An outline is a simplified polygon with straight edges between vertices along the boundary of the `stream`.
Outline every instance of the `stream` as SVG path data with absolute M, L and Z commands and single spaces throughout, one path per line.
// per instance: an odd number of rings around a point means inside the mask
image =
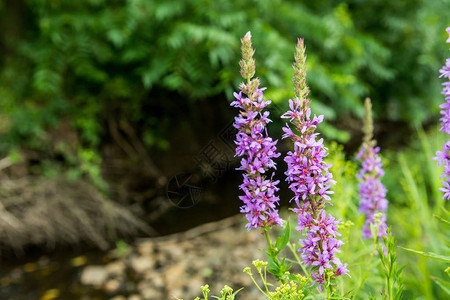
M 101 264 L 107 262 L 110 258 L 103 251 L 97 250 L 84 251 L 80 250 L 76 251 L 70 250 L 46 254 L 40 253 L 33 254 L 17 259 L 11 259 L 7 261 L 2 261 L 0 271 L 0 299 L 11 300 L 28 300 L 38 299 L 42 300 L 61 299 L 71 300 L 80 299 L 106 299 L 106 295 L 104 291 L 87 286 L 82 285 L 80 281 L 81 268 L 89 264 Z

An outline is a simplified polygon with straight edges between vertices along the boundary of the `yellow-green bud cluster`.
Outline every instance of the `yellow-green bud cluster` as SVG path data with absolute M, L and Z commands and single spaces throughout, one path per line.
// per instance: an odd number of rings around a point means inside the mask
M 254 51 L 252 47 L 251 38 L 251 33 L 247 32 L 245 36 L 241 39 L 241 42 L 242 60 L 240 60 L 239 64 L 241 68 L 240 73 L 241 71 L 241 76 L 249 81 L 254 75 L 255 73 L 255 61 L 253 57 Z
M 289 281 L 289 282 L 281 284 L 279 287 L 277 287 L 275 292 L 269 292 L 269 295 L 270 299 L 279 300 L 283 299 L 284 300 L 298 300 L 303 299 L 305 295 L 304 296 L 303 289 L 299 287 L 297 283 L 293 281 Z
M 372 106 L 370 98 L 366 98 L 365 101 L 365 112 L 364 131 L 365 135 L 364 138 L 364 143 L 367 143 L 366 147 L 374 147 L 376 142 L 372 140 L 373 136 L 373 125 L 372 110 Z
M 243 270 L 243 272 L 249 275 L 249 276 L 253 276 L 253 272 L 252 274 L 251 269 L 250 267 L 245 267 Z
M 258 259 L 259 260 L 254 260 L 252 263 L 254 267 L 259 271 L 257 272 L 262 272 L 260 271 L 264 268 L 267 268 L 268 264 L 267 262 L 262 261 Z
M 295 61 L 293 65 L 294 71 L 293 81 L 294 85 L 294 92 L 296 97 L 300 100 L 302 104 L 305 102 L 307 97 L 309 93 L 309 89 L 306 83 L 306 56 L 305 52 L 306 50 L 304 44 L 303 39 L 298 39 L 298 41 L 294 57 L 295 57 Z
M 233 293 L 233 289 L 230 287 L 226 285 L 225 285 L 221 291 L 220 290 L 220 294 L 222 297 L 228 295 L 226 294 L 231 294 Z

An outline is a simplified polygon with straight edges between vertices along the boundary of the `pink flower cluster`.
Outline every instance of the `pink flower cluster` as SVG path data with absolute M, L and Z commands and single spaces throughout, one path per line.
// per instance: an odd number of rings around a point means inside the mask
M 274 173 L 268 174 L 270 169 L 276 169 L 276 165 L 273 159 L 280 156 L 276 149 L 277 141 L 268 136 L 266 125 L 272 121 L 268 118 L 270 113 L 263 110 L 272 102 L 263 100 L 263 92 L 266 88 L 259 88 L 259 79 L 252 79 L 255 73 L 255 62 L 253 58 L 254 51 L 251 46 L 251 36 L 249 31 L 241 41 L 242 58 L 240 62 L 241 74 L 248 82 L 241 84 L 239 93 L 234 93 L 235 100 L 230 105 L 240 109 L 239 116 L 235 118 L 234 127 L 239 130 L 236 136 L 236 156 L 242 157 L 240 170 L 244 171 L 243 182 L 239 187 L 245 194 L 239 197 L 245 205 L 241 207 L 241 212 L 246 214 L 248 222 L 246 226 L 248 230 L 259 227 L 271 226 L 277 224 L 283 226 L 283 221 L 279 216 L 277 206 L 279 198 L 276 194 L 278 181 L 273 180 Z
M 288 166 L 286 174 L 290 189 L 294 192 L 294 200 L 297 206 L 294 210 L 298 215 L 298 230 L 307 237 L 300 240 L 301 246 L 298 250 L 305 264 L 313 268 L 312 275 L 315 280 L 312 285 L 318 284 L 319 289 L 333 278 L 348 273 L 347 264 L 343 264 L 335 255 L 344 243 L 338 239 L 338 225 L 340 221 L 325 212 L 325 206 L 331 202 L 330 196 L 333 192 L 329 189 L 336 183 L 328 169 L 332 166 L 323 160 L 328 154 L 322 139 L 317 139 L 318 133 L 314 133 L 317 125 L 323 121 L 323 115 L 312 116 L 307 97 L 309 90 L 306 84 L 305 49 L 300 38 L 296 50 L 294 68 L 294 90 L 296 97 L 289 101 L 289 110 L 281 117 L 289 120 L 293 127 L 286 124 L 283 137 L 293 139 L 293 151 L 289 151 L 284 159 Z M 246 204 L 240 210 L 246 214 L 249 223 L 245 226 L 249 229 L 270 226 L 275 224 L 282 225 L 283 221 L 279 217 L 277 207 L 279 199 L 276 195 L 278 181 L 273 181 L 273 172 L 269 177 L 267 174 L 270 168 L 276 168 L 273 159 L 280 155 L 276 150 L 276 143 L 267 134 L 266 126 L 270 121 L 268 112 L 263 110 L 271 103 L 263 100 L 263 88 L 259 88 L 259 79 L 252 79 L 255 72 L 254 51 L 251 47 L 250 32 L 242 40 L 241 74 L 247 82 L 240 85 L 241 93 L 234 93 L 235 100 L 230 104 L 240 109 L 240 114 L 235 119 L 234 125 L 239 131 L 236 136 L 236 156 L 242 157 L 240 170 L 244 171 L 244 180 L 240 187 L 245 194 L 239 198 Z
M 296 49 L 294 68 L 295 72 L 294 79 L 296 99 L 289 101 L 289 110 L 281 117 L 289 120 L 298 133 L 294 133 L 291 127 L 287 124 L 283 129 L 284 133 L 283 138 L 291 138 L 294 144 L 294 149 L 288 153 L 284 160 L 288 166 L 286 174 L 289 187 L 294 193 L 293 199 L 298 207 L 293 210 L 298 214 L 298 225 L 296 229 L 302 233 L 306 233 L 306 238 L 300 240 L 301 245 L 299 249 L 302 258 L 306 265 L 313 267 L 312 275 L 315 280 L 312 284 L 319 283 L 319 291 L 322 284 L 329 281 L 330 277 L 336 277 L 343 274 L 348 274 L 347 264 L 343 264 L 334 254 L 339 252 L 338 248 L 345 243 L 336 238 L 341 235 L 337 232 L 339 220 L 335 220 L 333 216 L 327 215 L 324 209 L 331 199 L 329 195 L 333 193 L 330 189 L 336 182 L 332 179 L 332 175 L 329 171 L 331 164 L 325 163 L 323 159 L 328 155 L 327 150 L 323 143 L 323 139 L 317 140 L 318 133 L 314 133 L 317 125 L 323 121 L 323 115 L 317 116 L 312 116 L 309 106 L 309 101 L 306 97 L 309 91 L 305 83 L 306 70 L 305 65 L 305 50 L 301 38 Z
M 357 156 L 358 159 L 363 159 L 362 163 L 362 167 L 358 175 L 361 180 L 359 184 L 360 205 L 359 212 L 365 214 L 365 223 L 363 229 L 363 238 L 372 238 L 372 234 L 370 228 L 371 224 L 378 228 L 378 237 L 386 236 L 386 229 L 387 229 L 385 212 L 388 206 L 388 202 L 386 198 L 387 191 L 380 179 L 384 174 L 382 167 L 383 165 L 378 154 L 381 148 L 372 146 L 373 141 L 370 142 L 364 144 Z M 376 219 L 376 214 L 381 213 L 379 220 Z
M 236 136 L 236 156 L 242 157 L 240 170 L 245 172 L 243 175 L 244 180 L 240 187 L 245 195 L 238 197 L 243 201 L 245 205 L 241 207 L 241 212 L 246 214 L 247 220 L 250 222 L 245 226 L 249 229 L 259 227 L 270 226 L 275 224 L 282 225 L 283 221 L 280 219 L 276 205 L 279 201 L 279 197 L 275 193 L 279 190 L 276 185 L 280 182 L 272 180 L 274 174 L 272 173 L 269 178 L 266 174 L 270 168 L 276 168 L 273 158 L 279 157 L 280 153 L 276 152 L 276 146 L 277 140 L 273 141 L 267 134 L 266 128 L 266 124 L 271 121 L 268 117 L 270 112 L 261 112 L 271 101 L 263 101 L 263 89 L 256 89 L 257 98 L 253 101 L 248 98 L 242 96 L 242 92 L 233 94 L 237 100 L 230 104 L 241 109 L 240 115 L 236 117 L 234 125 L 239 131 Z
M 447 79 L 447 81 L 443 83 L 443 89 L 442 93 L 445 97 L 445 102 L 439 106 L 442 110 L 440 112 L 442 116 L 440 120 L 441 120 L 441 127 L 440 131 L 442 131 L 450 135 L 450 58 L 446 58 L 446 65 L 441 68 L 440 73 L 440 78 L 443 77 Z M 436 156 L 434 159 L 438 161 L 438 166 L 443 165 L 444 171 L 441 177 L 443 186 L 439 190 L 444 192 L 443 199 L 450 199 L 450 141 L 448 141 L 443 144 L 443 151 L 436 151 Z M 449 38 L 447 39 L 447 43 L 450 43 L 450 26 L 445 30 L 449 33 Z

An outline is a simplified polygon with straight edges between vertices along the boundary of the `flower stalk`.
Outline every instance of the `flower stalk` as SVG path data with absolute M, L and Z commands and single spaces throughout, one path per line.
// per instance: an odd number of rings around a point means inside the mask
M 361 180 L 359 184 L 359 189 L 360 203 L 359 212 L 365 214 L 365 222 L 362 233 L 364 239 L 372 238 L 371 225 L 376 227 L 378 237 L 386 236 L 386 215 L 384 212 L 387 210 L 388 204 L 386 197 L 387 190 L 380 180 L 384 175 L 383 164 L 379 155 L 380 148 L 376 146 L 376 142 L 373 138 L 373 131 L 372 108 L 370 99 L 366 97 L 365 102 L 364 138 L 362 146 L 357 158 L 362 160 L 362 166 L 360 171 L 357 176 Z
M 332 175 L 329 171 L 330 165 L 323 160 L 328 154 L 322 139 L 317 140 L 318 133 L 315 132 L 317 125 L 323 121 L 323 115 L 311 116 L 310 101 L 307 97 L 309 89 L 306 83 L 306 56 L 303 40 L 299 39 L 296 47 L 293 78 L 295 98 L 289 100 L 289 110 L 281 117 L 289 120 L 291 125 L 287 124 L 283 129 L 284 133 L 283 138 L 290 138 L 294 145 L 293 151 L 289 151 L 284 159 L 289 168 L 285 173 L 290 188 L 294 193 L 294 197 L 290 200 L 295 202 L 296 207 L 292 210 L 298 214 L 298 225 L 296 229 L 306 235 L 306 239 L 301 239 L 299 251 L 303 262 L 308 267 L 313 266 L 312 276 L 315 280 L 313 284 L 318 283 L 318 289 L 322 291 L 321 284 L 328 285 L 331 279 L 343 274 L 348 274 L 347 264 L 342 264 L 335 254 L 339 252 L 338 248 L 345 243 L 336 238 L 341 235 L 337 232 L 339 221 L 325 211 L 326 205 L 330 204 L 330 196 L 333 192 L 329 190 L 336 182 L 332 179 Z M 295 133 L 292 128 L 296 129 Z
M 270 173 L 270 169 L 276 169 L 276 165 L 273 159 L 280 156 L 276 148 L 277 141 L 268 136 L 266 126 L 270 121 L 269 116 L 270 112 L 263 110 L 272 102 L 263 100 L 263 92 L 266 88 L 259 88 L 260 82 L 258 78 L 253 79 L 255 72 L 255 61 L 253 57 L 254 52 L 251 42 L 251 35 L 249 31 L 241 40 L 242 59 L 239 63 L 241 68 L 240 73 L 247 83 L 240 83 L 240 93 L 234 93 L 235 100 L 230 105 L 240 109 L 239 116 L 235 118 L 234 127 L 238 129 L 235 142 L 237 146 L 235 156 L 242 157 L 241 166 L 237 169 L 243 171 L 243 182 L 239 187 L 245 194 L 239 197 L 245 203 L 241 208 L 241 212 L 246 214 L 248 222 L 246 226 L 248 230 L 260 227 L 269 227 L 273 225 L 283 225 L 283 221 L 279 216 L 277 206 L 280 198 L 275 194 L 279 189 L 276 185 L 280 182 L 273 180 L 274 172 Z

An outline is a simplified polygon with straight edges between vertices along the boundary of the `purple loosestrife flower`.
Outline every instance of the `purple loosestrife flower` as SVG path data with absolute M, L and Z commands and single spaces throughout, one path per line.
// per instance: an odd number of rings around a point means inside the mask
M 365 223 L 363 229 L 363 238 L 372 238 L 372 234 L 370 228 L 371 223 L 378 228 L 378 237 L 386 236 L 386 216 L 383 212 L 387 211 L 388 201 L 385 199 L 387 191 L 380 179 L 384 174 L 382 167 L 383 165 L 379 156 L 380 147 L 375 147 L 376 142 L 372 139 L 373 135 L 373 125 L 370 99 L 366 97 L 365 104 L 366 115 L 365 120 L 365 137 L 360 151 L 357 156 L 358 159 L 363 159 L 362 164 L 362 168 L 357 176 L 361 181 L 359 184 L 360 206 L 359 211 L 365 214 Z M 381 216 L 377 218 L 378 213 L 381 213 Z
M 444 65 L 440 71 L 441 74 L 439 78 L 444 77 L 448 80 L 442 84 L 444 87 L 442 93 L 445 97 L 445 102 L 439 106 L 442 110 L 440 112 L 442 116 L 440 119 L 441 123 L 441 127 L 440 131 L 442 131 L 450 135 L 450 58 L 447 57 L 445 67 Z M 437 151 L 434 160 L 438 160 L 438 167 L 442 164 L 444 169 L 444 173 L 441 176 L 443 186 L 439 190 L 444 192 L 443 199 L 450 199 L 450 140 L 443 144 L 443 151 Z M 449 33 L 449 37 L 446 42 L 450 44 L 450 26 L 445 30 Z
M 240 85 L 240 93 L 234 93 L 235 100 L 230 105 L 240 109 L 240 115 L 235 118 L 234 127 L 239 130 L 236 136 L 236 156 L 242 157 L 240 170 L 244 171 L 243 182 L 240 186 L 245 195 L 238 197 L 245 203 L 241 208 L 241 212 L 246 214 L 248 222 L 246 226 L 249 231 L 253 228 L 269 226 L 276 224 L 283 226 L 283 221 L 278 215 L 277 205 L 280 198 L 275 194 L 279 190 L 277 186 L 279 182 L 273 180 L 274 173 L 269 175 L 269 168 L 277 169 L 273 159 L 280 156 L 276 149 L 277 140 L 274 141 L 268 136 L 266 126 L 270 121 L 268 112 L 263 109 L 272 102 L 263 100 L 263 92 L 266 88 L 259 88 L 259 79 L 252 79 L 255 73 L 255 62 L 253 58 L 254 51 L 251 45 L 251 35 L 249 31 L 241 40 L 242 59 L 240 63 L 242 77 L 248 81 Z
M 296 49 L 294 67 L 295 72 L 293 80 L 295 96 L 294 100 L 289 100 L 289 110 L 281 117 L 290 120 L 291 126 L 287 124 L 283 129 L 285 133 L 282 138 L 290 138 L 294 144 L 293 151 L 288 152 L 284 160 L 288 164 L 288 169 L 285 173 L 290 189 L 294 192 L 294 196 L 291 200 L 295 201 L 297 207 L 293 211 L 298 213 L 298 225 L 296 229 L 307 236 L 299 241 L 302 246 L 298 249 L 305 264 L 313 267 L 312 275 L 315 280 L 312 284 L 319 283 L 318 288 L 322 291 L 321 285 L 333 278 L 343 274 L 348 274 L 347 264 L 342 264 L 335 254 L 344 243 L 336 238 L 341 235 L 337 232 L 339 220 L 335 220 L 333 216 L 327 215 L 324 209 L 331 199 L 329 195 L 333 193 L 330 189 L 335 182 L 332 178 L 332 174 L 328 171 L 332 164 L 326 164 L 323 159 L 328 155 L 327 150 L 323 143 L 323 139 L 317 140 L 318 133 L 314 133 L 317 125 L 323 121 L 323 115 L 317 116 L 312 116 L 307 97 L 309 90 L 306 84 L 305 51 L 303 40 L 299 39 Z M 294 134 L 293 128 L 298 132 Z

